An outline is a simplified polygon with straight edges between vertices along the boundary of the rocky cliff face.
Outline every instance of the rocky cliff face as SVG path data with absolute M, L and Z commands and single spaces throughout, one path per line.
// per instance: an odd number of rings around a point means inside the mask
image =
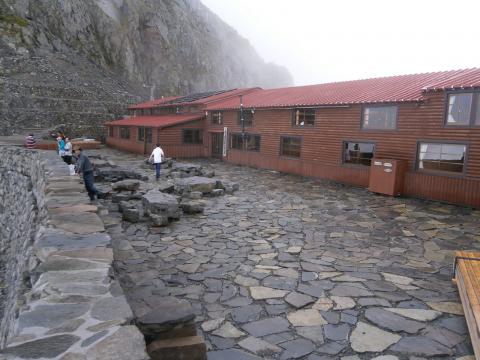
M 58 124 L 75 124 L 74 130 L 78 133 L 98 133 L 98 123 L 121 116 L 127 104 L 150 98 L 201 91 L 249 86 L 274 87 L 292 85 L 292 79 L 287 70 L 274 64 L 265 64 L 249 43 L 197 0 L 0 0 L 0 103 L 0 133 L 7 134 L 17 129 L 31 127 L 47 127 Z

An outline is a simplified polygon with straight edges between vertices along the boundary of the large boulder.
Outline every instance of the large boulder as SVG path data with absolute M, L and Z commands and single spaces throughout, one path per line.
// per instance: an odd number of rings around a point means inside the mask
M 196 192 L 200 192 L 204 194 L 208 194 L 212 192 L 217 186 L 218 181 L 216 179 L 196 176 L 191 177 L 176 179 L 175 182 L 175 192 L 180 194 L 187 193 Z
M 191 176 L 201 176 L 203 175 L 203 171 L 202 166 L 195 164 L 178 162 L 174 162 L 171 168 L 172 172 L 183 173 L 184 175 Z
M 180 206 L 184 213 L 189 214 L 203 213 L 205 206 L 206 205 L 204 201 L 198 200 L 183 200 L 180 204 Z
M 152 190 L 143 195 L 142 200 L 144 208 L 146 214 L 160 215 L 169 219 L 178 219 L 180 216 L 180 209 L 178 199 L 173 195 L 161 192 L 157 190 Z
M 139 180 L 131 179 L 127 179 L 125 180 L 119 181 L 112 184 L 112 189 L 116 191 L 134 191 L 138 190 L 140 186 L 140 182 Z
M 148 180 L 148 176 L 145 175 L 133 170 L 125 168 L 115 167 L 102 167 L 95 170 L 96 179 L 102 181 L 113 182 L 117 182 L 126 179 L 133 179 L 144 180 L 144 181 Z

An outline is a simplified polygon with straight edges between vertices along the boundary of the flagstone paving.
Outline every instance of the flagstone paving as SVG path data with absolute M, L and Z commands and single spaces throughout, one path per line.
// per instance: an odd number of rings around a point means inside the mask
M 210 359 L 410 359 L 446 357 L 454 359 L 473 354 L 457 291 L 450 281 L 453 249 L 480 249 L 480 211 L 416 199 L 392 198 L 371 194 L 367 190 L 267 171 L 203 160 L 196 162 L 214 170 L 218 178 L 239 182 L 240 190 L 231 195 L 206 198 L 204 215 L 184 215 L 166 227 L 149 228 L 145 223 L 123 223 L 114 203 L 103 202 L 110 209 L 105 222 L 116 246 L 122 247 L 122 257 L 115 262 L 134 313 L 145 314 L 156 296 L 172 296 L 189 301 L 195 310 L 197 327 L 207 342 Z

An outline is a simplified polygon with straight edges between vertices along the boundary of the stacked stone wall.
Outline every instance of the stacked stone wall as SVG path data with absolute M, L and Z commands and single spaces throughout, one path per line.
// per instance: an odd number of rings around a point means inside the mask
M 20 148 L 9 148 L 5 147 L 0 149 L 0 260 L 2 283 L 2 289 L 0 310 L 2 317 L 0 325 L 0 346 L 3 347 L 8 336 L 13 327 L 19 308 L 25 303 L 24 294 L 30 289 L 30 273 L 36 265 L 36 259 L 33 253 L 33 244 L 35 235 L 45 218 L 46 214 L 44 193 L 45 183 L 43 166 L 38 153 Z

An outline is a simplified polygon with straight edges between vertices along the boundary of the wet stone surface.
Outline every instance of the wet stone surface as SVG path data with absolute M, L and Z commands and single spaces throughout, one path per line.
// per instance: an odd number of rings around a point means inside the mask
M 158 299 L 169 296 L 188 301 L 192 306 L 198 331 L 206 340 L 210 359 L 373 359 L 457 358 L 473 354 L 464 319 L 458 312 L 459 295 L 450 281 L 453 249 L 480 249 L 478 230 L 480 211 L 416 199 L 392 198 L 371 194 L 367 190 L 267 171 L 204 160 L 191 162 L 215 173 L 215 177 L 226 183 L 232 181 L 239 184 L 239 191 L 221 196 L 202 197 L 205 206 L 203 214 L 182 214 L 179 219 L 163 227 L 152 227 L 147 223 L 122 222 L 117 203 L 102 202 L 109 211 L 102 219 L 113 240 L 115 266 L 135 315 L 139 318 L 158 306 Z M 115 163 L 133 168 L 141 159 L 107 150 Z M 155 187 L 152 170 L 145 169 L 144 174 Z M 167 170 L 158 186 L 170 175 Z

